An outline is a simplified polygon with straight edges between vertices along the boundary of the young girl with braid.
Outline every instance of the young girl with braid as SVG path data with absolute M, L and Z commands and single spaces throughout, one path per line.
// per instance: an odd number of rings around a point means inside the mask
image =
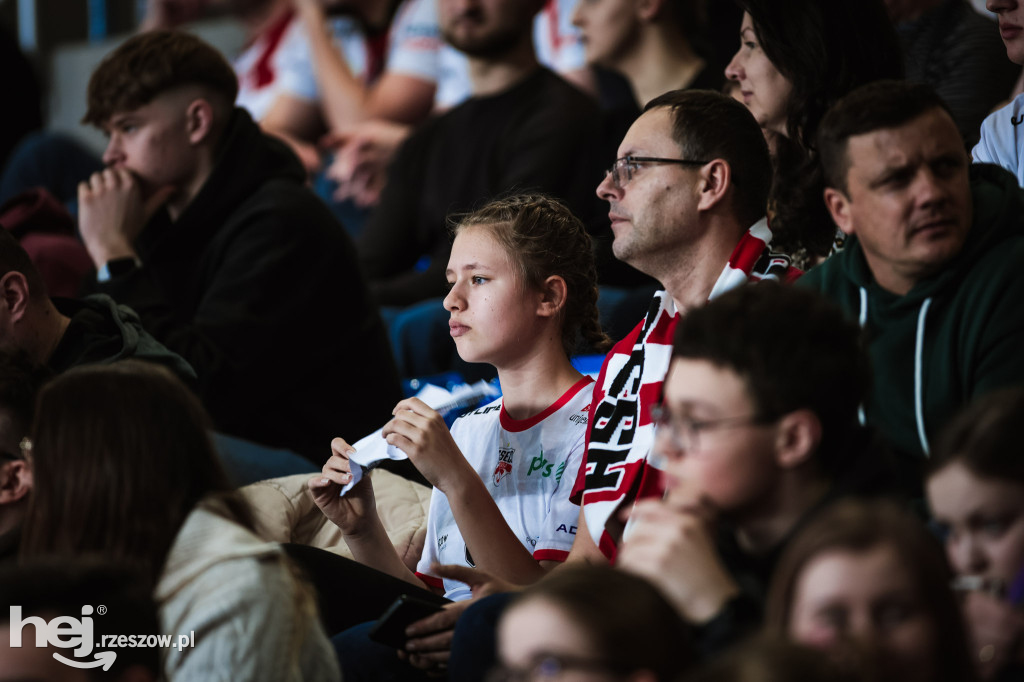
M 400 401 L 382 432 L 388 443 L 401 449 L 434 487 L 429 507 L 426 544 L 415 574 L 406 567 L 389 540 L 377 516 L 369 479 L 365 478 L 342 498 L 339 490 L 350 481 L 350 444 L 339 438 L 332 441 L 333 454 L 319 475 L 309 481 L 309 489 L 326 516 L 341 528 L 357 562 L 457 601 L 470 597 L 468 586 L 429 575 L 432 562 L 474 566 L 515 584 L 530 584 L 568 555 L 580 511 L 568 499 L 581 462 L 593 382 L 575 369 L 568 359 L 580 341 L 601 351 L 610 345 L 598 322 L 596 278 L 590 240 L 581 223 L 560 203 L 542 196 L 520 196 L 491 203 L 458 223 L 446 275 L 451 288 L 443 303 L 450 314 L 450 333 L 464 361 L 491 363 L 497 370 L 503 397 L 458 419 L 449 431 L 440 415 L 415 398 Z

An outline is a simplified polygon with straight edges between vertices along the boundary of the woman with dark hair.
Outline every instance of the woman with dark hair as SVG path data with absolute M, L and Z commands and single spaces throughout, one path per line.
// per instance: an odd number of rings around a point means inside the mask
M 770 202 L 771 227 L 776 237 L 773 243 L 784 251 L 806 252 L 806 266 L 831 253 L 837 233 L 822 199 L 824 181 L 816 156 L 815 138 L 820 120 L 835 101 L 860 85 L 880 79 L 900 79 L 903 74 L 903 60 L 897 36 L 881 0 L 838 1 L 834 0 L 735 0 L 744 11 L 740 34 L 741 46 L 726 69 L 726 76 L 737 83 L 738 95 L 756 117 L 771 142 L 776 162 L 775 184 Z
M 1024 680 L 1024 496 L 1024 459 L 1020 455 L 1020 425 L 1024 419 L 1024 389 L 1007 389 L 984 396 L 964 410 L 943 433 L 929 462 L 926 489 L 929 502 L 936 524 L 943 531 L 948 559 L 957 575 L 955 585 L 963 594 L 962 605 L 982 677 L 986 679 Z
M 843 656 L 851 642 L 871 654 L 879 679 L 906 682 L 968 682 L 976 678 L 967 648 L 965 629 L 949 584 L 950 576 L 940 548 L 922 524 L 893 503 L 853 501 L 839 502 L 819 515 L 799 533 L 782 556 L 773 577 L 767 603 L 766 626 L 769 632 Z
M 23 558 L 96 556 L 139 571 L 149 582 L 159 607 L 162 633 L 185 636 L 194 631 L 194 646 L 164 649 L 167 679 L 332 680 L 339 676 L 332 649 L 320 627 L 312 594 L 298 579 L 278 544 L 262 542 L 250 529 L 250 512 L 232 491 L 209 440 L 210 421 L 196 398 L 166 369 L 142 362 L 127 361 L 110 365 L 85 367 L 62 374 L 40 392 L 31 440 L 22 444 L 33 469 L 34 489 L 25 520 L 21 553 Z
M 688 627 L 655 587 L 643 579 L 605 565 L 579 564 L 565 567 L 548 575 L 522 592 L 503 614 L 498 626 L 498 648 L 501 664 L 488 680 L 495 682 L 526 679 L 552 679 L 561 673 L 580 681 L 627 680 L 631 682 L 668 682 L 690 668 L 694 659 L 689 647 Z

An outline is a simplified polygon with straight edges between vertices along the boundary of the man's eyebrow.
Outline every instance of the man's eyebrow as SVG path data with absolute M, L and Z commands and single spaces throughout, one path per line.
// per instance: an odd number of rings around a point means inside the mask
M 916 164 L 908 162 L 900 165 L 887 167 L 869 182 L 869 187 L 873 189 L 879 187 L 892 179 L 907 175 L 913 172 Z

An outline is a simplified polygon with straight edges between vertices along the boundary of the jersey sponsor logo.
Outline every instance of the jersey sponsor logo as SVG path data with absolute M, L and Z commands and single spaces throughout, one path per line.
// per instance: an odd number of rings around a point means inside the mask
M 569 418 L 569 422 L 581 425 L 586 425 L 588 421 L 587 415 L 583 414 L 572 414 Z
M 443 550 L 446 544 L 448 538 L 447 534 L 440 536 L 437 540 L 437 547 L 439 554 Z
M 483 415 L 492 412 L 500 410 L 501 406 L 499 405 L 490 405 L 492 406 L 483 407 L 476 410 L 471 413 L 473 415 Z
M 531 476 L 536 472 L 540 472 L 542 477 L 546 478 L 551 476 L 555 464 L 546 460 L 542 449 L 540 455 L 533 457 L 530 464 L 527 474 L 527 476 Z
M 498 456 L 498 462 L 493 474 L 493 482 L 495 486 L 498 486 L 503 478 L 512 472 L 513 466 L 513 458 L 515 451 L 509 441 L 505 446 L 499 447 Z
M 564 524 L 560 524 L 556 530 L 556 532 L 565 533 L 573 535 L 577 534 L 577 525 L 569 525 L 562 523 Z

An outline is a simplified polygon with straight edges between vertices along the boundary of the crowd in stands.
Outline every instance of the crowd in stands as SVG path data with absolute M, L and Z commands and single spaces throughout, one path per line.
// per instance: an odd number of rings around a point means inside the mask
M 4 148 L 0 200 L 0 680 L 453 680 L 960 682 L 1024 680 L 1024 460 L 1015 447 L 1024 408 L 1024 118 L 1024 2 L 953 0 L 147 0 L 143 20 L 92 71 L 83 121 L 108 137 L 101 155 L 68 137 L 37 131 Z M 210 11 L 237 20 L 247 39 L 242 54 L 226 56 L 189 31 Z M 452 408 L 417 388 L 489 379 L 501 396 Z

